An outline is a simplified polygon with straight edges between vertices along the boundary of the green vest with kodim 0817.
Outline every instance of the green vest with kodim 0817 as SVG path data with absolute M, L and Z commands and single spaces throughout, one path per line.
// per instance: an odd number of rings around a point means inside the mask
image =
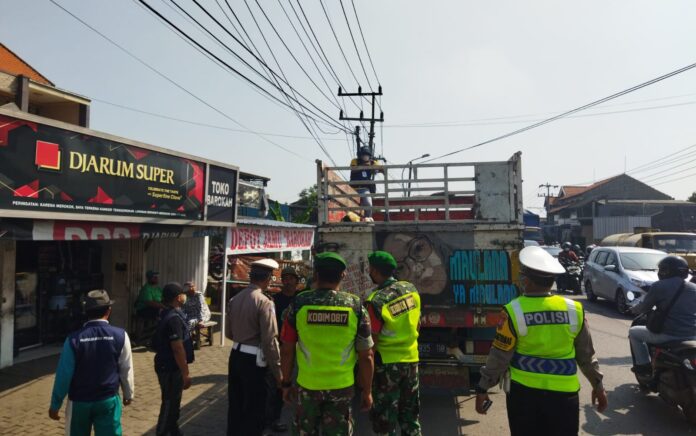
M 306 389 L 315 390 L 327 390 L 342 389 L 354 385 L 354 368 L 357 361 L 357 354 L 355 348 L 355 342 L 358 326 L 358 318 L 353 308 L 348 306 L 311 304 L 305 304 L 300 307 L 296 315 L 296 325 L 299 336 L 297 346 L 298 384 Z
M 505 306 L 517 335 L 517 344 L 510 368 L 511 380 L 531 388 L 562 392 L 577 392 L 580 388 L 575 359 L 575 349 L 574 342 L 581 329 L 584 318 L 582 305 L 578 302 L 558 296 L 536 297 L 520 296 Z
M 418 340 L 418 327 L 421 311 L 420 297 L 413 284 L 405 281 L 394 281 L 386 286 L 373 292 L 368 298 L 366 302 L 373 302 L 378 293 L 394 287 L 401 288 L 398 296 L 383 304 L 380 313 L 383 323 L 375 348 L 379 352 L 382 362 L 386 364 L 395 363 L 414 363 L 419 361 Z

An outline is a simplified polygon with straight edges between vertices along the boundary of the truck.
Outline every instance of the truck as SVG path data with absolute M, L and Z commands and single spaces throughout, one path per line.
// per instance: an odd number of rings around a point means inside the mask
M 318 224 L 315 248 L 317 252 L 334 251 L 342 255 L 349 265 L 341 288 L 365 299 L 375 287 L 369 276 L 368 255 L 375 250 L 389 251 L 397 261 L 397 278 L 413 283 L 421 294 L 422 312 L 419 342 L 421 384 L 428 387 L 467 390 L 486 359 L 500 321 L 502 306 L 518 296 L 519 251 L 523 248 L 523 220 L 521 154 L 516 152 L 508 161 L 484 162 L 434 163 L 380 166 L 381 175 L 376 180 L 347 182 L 341 175 L 351 170 L 373 170 L 371 167 L 330 167 L 317 160 Z M 371 183 L 379 188 L 371 196 L 371 205 L 362 205 L 355 188 Z M 372 211 L 372 219 L 353 220 L 349 214 L 363 214 L 367 209 Z
M 676 255 L 685 259 L 691 269 L 696 269 L 696 234 L 692 233 L 676 232 L 662 232 L 658 229 L 646 228 L 636 228 L 633 233 L 620 233 L 611 235 L 606 237 L 600 242 L 600 246 L 623 246 L 649 248 L 660 250 L 672 255 Z

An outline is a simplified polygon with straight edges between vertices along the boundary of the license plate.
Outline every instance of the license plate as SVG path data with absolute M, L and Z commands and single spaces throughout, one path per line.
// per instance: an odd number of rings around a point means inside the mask
M 439 343 L 419 343 L 418 347 L 420 355 L 439 356 L 447 356 L 447 348 L 445 344 Z
M 419 368 L 421 386 L 430 388 L 447 389 L 468 389 L 470 384 L 469 377 L 469 368 L 460 366 L 421 365 Z

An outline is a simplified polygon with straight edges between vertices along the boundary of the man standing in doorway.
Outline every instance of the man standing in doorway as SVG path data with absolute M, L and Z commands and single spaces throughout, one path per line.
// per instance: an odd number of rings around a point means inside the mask
M 374 366 L 369 316 L 357 296 L 338 290 L 341 280 L 345 277 L 346 261 L 335 252 L 324 252 L 315 257 L 315 289 L 300 293 L 288 309 L 281 334 L 282 345 L 283 395 L 284 400 L 291 402 L 293 385 L 289 382 L 297 356 L 298 371 L 297 381 L 298 387 L 294 434 L 307 435 L 351 435 L 353 430 L 351 403 L 354 393 L 355 378 L 354 371 L 357 362 L 362 411 L 368 411 L 372 406 L 372 379 Z M 296 357 L 296 346 L 300 351 Z
M 190 388 L 191 380 L 188 364 L 194 361 L 194 353 L 192 343 L 184 314 L 181 308 L 186 302 L 186 294 L 182 287 L 179 283 L 172 282 L 165 285 L 162 292 L 163 300 L 166 308 L 163 312 L 153 339 L 153 344 L 156 352 L 154 361 L 161 392 L 162 401 L 156 431 L 156 436 L 177 436 L 182 434 L 178 426 L 178 421 L 183 390 Z
M 87 435 L 94 428 L 95 435 L 121 435 L 121 400 L 118 395 L 119 385 L 123 392 L 123 406 L 130 406 L 134 392 L 134 377 L 130 342 L 127 334 L 123 329 L 109 325 L 108 320 L 113 302 L 105 290 L 93 290 L 86 295 L 84 305 L 88 321 L 80 330 L 68 336 L 64 344 L 55 379 L 49 412 L 49 418 L 59 420 L 59 410 L 66 395 L 69 399 L 66 414 L 66 434 Z
M 226 337 L 233 341 L 228 368 L 228 416 L 227 435 L 261 436 L 266 423 L 266 401 L 267 397 L 266 376 L 267 371 L 271 372 L 275 379 L 277 387 L 281 384 L 280 361 L 276 315 L 272 299 L 264 293 L 272 281 L 273 271 L 280 266 L 274 259 L 263 259 L 251 263 L 250 284 L 228 302 L 225 330 Z
M 376 349 L 375 358 L 375 372 L 373 385 L 374 399 L 374 406 L 370 414 L 374 433 L 381 435 L 421 436 L 419 417 L 420 410 L 418 365 L 419 359 L 418 342 L 421 307 L 419 293 L 413 284 L 405 281 L 398 281 L 393 277 L 398 264 L 391 254 L 383 251 L 376 251 L 368 257 L 370 278 L 379 287 L 370 294 L 366 302 Z

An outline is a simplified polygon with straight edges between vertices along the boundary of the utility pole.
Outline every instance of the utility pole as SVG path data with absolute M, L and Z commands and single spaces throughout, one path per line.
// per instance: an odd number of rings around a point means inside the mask
M 362 88 L 358 86 L 358 93 L 345 93 L 340 86 L 337 94 L 340 97 L 371 97 L 371 115 L 368 119 L 364 117 L 363 111 L 360 112 L 360 117 L 358 118 L 345 117 L 342 109 L 340 112 L 339 119 L 347 121 L 370 122 L 370 129 L 368 135 L 368 146 L 373 156 L 374 156 L 374 150 L 375 122 L 384 122 L 384 113 L 380 111 L 380 117 L 375 119 L 376 97 L 383 95 L 381 86 L 378 87 L 378 92 L 362 92 Z M 362 142 L 359 136 L 360 128 L 356 127 L 355 136 L 356 134 L 356 156 L 359 151 Z
M 555 188 L 553 189 L 560 187 L 557 185 L 552 185 L 548 182 L 545 184 L 543 184 L 539 185 L 539 188 L 546 188 L 546 195 L 540 194 L 538 194 L 538 197 L 550 197 L 551 195 L 550 193 L 552 188 Z

